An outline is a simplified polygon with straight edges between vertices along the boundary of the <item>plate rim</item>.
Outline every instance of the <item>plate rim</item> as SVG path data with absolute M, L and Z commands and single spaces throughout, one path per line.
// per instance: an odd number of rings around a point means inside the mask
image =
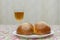
M 13 35 L 19 36 L 20 37 L 31 38 L 40 38 L 49 36 L 54 34 L 54 33 L 53 29 L 50 34 L 40 35 L 21 35 L 16 33 L 16 31 L 13 31 Z

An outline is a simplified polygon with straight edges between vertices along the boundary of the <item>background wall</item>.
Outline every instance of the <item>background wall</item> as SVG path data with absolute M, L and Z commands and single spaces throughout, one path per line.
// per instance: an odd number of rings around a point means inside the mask
M 56 0 L 0 0 L 0 6 L 1 4 L 0 11 L 0 24 L 17 24 L 19 23 L 15 20 L 14 15 L 14 10 L 19 10 L 21 9 L 19 8 L 24 9 L 25 15 L 25 16 L 22 22 L 29 22 L 33 23 L 39 21 L 45 21 L 50 24 L 60 24 L 60 17 L 59 19 L 60 14 L 59 16 L 60 12 L 59 13 L 60 9 L 60 4 L 59 6 L 60 2 L 60 1 Z

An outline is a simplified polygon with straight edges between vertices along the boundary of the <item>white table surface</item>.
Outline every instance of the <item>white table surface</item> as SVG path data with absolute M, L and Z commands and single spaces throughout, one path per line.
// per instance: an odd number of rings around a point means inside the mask
M 54 31 L 54 35 L 49 37 L 37 39 L 26 39 L 22 38 L 20 39 L 13 36 L 12 32 L 15 31 L 18 26 L 19 25 L 0 25 L 0 40 L 41 40 L 39 39 L 44 40 L 60 40 L 60 25 L 52 25 L 50 26 L 53 31 Z M 13 39 L 14 38 L 16 39 Z

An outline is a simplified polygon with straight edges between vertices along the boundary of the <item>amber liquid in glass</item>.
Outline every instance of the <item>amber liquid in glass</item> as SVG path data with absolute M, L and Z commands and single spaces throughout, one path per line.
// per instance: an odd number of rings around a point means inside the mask
M 14 13 L 15 15 L 16 20 L 22 20 L 24 16 L 24 12 L 16 12 Z

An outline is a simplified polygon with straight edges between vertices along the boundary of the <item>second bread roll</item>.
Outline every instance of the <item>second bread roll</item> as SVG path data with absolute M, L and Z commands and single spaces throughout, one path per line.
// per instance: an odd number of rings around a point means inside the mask
M 37 34 L 41 35 L 48 34 L 49 34 L 51 30 L 49 25 L 44 22 L 38 22 L 34 24 L 34 33 Z

